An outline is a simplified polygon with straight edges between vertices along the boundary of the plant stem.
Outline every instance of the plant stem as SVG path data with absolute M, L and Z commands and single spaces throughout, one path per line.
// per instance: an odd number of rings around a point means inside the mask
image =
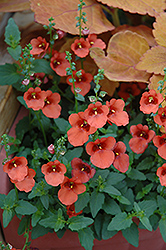
M 35 112 L 37 118 L 40 125 L 42 131 L 45 144 L 46 148 L 47 146 L 47 141 L 45 132 L 42 124 L 39 117 L 38 112 Z

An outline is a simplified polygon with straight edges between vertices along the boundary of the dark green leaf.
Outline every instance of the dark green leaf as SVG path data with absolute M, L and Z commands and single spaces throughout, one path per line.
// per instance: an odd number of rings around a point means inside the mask
M 47 195 L 42 195 L 44 196 L 40 196 L 40 199 L 42 203 L 46 210 L 48 209 L 49 205 L 49 196 Z
M 164 197 L 158 196 L 157 197 L 157 198 L 159 209 L 162 214 L 165 214 L 166 212 L 166 199 L 162 198 Z
M 79 230 L 78 234 L 79 238 L 79 240 L 82 246 L 87 250 L 92 250 L 93 246 L 94 237 L 93 232 L 90 228 L 86 228 Z
M 127 213 L 123 212 L 124 213 L 120 213 L 116 215 L 115 216 L 109 224 L 108 226 L 108 230 L 112 231 L 114 230 L 121 231 L 119 230 L 125 229 L 129 227 L 130 227 L 133 222 L 132 223 L 132 218 L 127 216 Z
M 85 192 L 81 194 L 80 194 L 77 201 L 75 203 L 75 209 L 76 213 L 77 213 L 83 209 L 88 203 L 90 199 L 89 193 Z
M 121 195 L 120 191 L 114 187 L 110 185 L 109 185 L 105 184 L 107 185 L 102 189 L 102 191 L 107 193 L 111 195 L 116 195 L 117 196 Z
M 67 150 L 69 151 L 65 154 L 65 158 L 70 162 L 74 157 L 78 157 L 78 158 L 82 155 L 83 149 L 82 147 L 78 147 L 71 150 Z
M 37 210 L 37 208 L 29 202 L 28 201 L 20 200 L 18 203 L 18 205 L 15 209 L 16 213 L 23 215 L 29 215 L 35 213 Z
M 6 195 L 4 194 L 0 194 L 0 206 L 2 209 Z
M 146 180 L 146 176 L 141 172 L 136 169 L 130 169 L 132 170 L 128 173 L 128 177 L 135 180 Z
M 122 233 L 123 235 L 129 243 L 136 247 L 138 247 L 139 243 L 139 233 L 137 225 L 134 223 L 130 226 L 131 227 L 122 230 Z
M 23 235 L 21 234 L 25 233 L 26 230 L 28 226 L 29 218 L 25 217 L 23 217 L 20 222 L 19 224 L 18 231 L 18 235 Z
M 82 94 L 77 94 L 76 97 L 76 99 L 80 101 L 85 102 L 85 100 L 84 96 L 80 95 Z
M 107 229 L 109 224 L 111 220 L 111 216 L 105 215 L 102 228 L 102 237 L 104 240 L 112 238 L 117 232 L 117 231 L 113 230 L 115 231 L 110 231 Z
M 144 211 L 146 216 L 148 217 L 152 215 L 157 208 L 157 204 L 155 200 L 145 200 L 143 201 L 138 203 L 138 204 L 141 209 L 142 210 Z
M 141 222 L 145 227 L 147 230 L 152 231 L 152 227 L 149 220 L 146 216 L 140 216 L 139 218 Z
M 166 242 L 166 216 L 162 216 L 161 221 L 160 219 L 159 224 L 160 232 L 164 241 Z
M 75 216 L 77 217 L 73 217 L 69 218 L 69 227 L 68 225 L 69 229 L 73 230 L 71 231 L 75 230 L 77 231 L 79 230 L 89 226 L 90 225 L 94 222 L 93 219 L 87 217 L 79 216 Z
M 36 73 L 40 73 L 44 72 L 46 74 L 52 74 L 50 75 L 54 74 L 54 71 L 51 69 L 50 64 L 49 62 L 44 59 L 36 59 L 33 63 L 34 68 L 33 69 L 34 72 Z
M 32 222 L 32 227 L 35 227 L 41 218 L 42 215 L 44 215 L 44 213 L 39 211 L 35 212 L 37 213 L 32 214 L 32 219 L 31 224 Z
M 114 185 L 124 180 L 125 179 L 125 175 L 120 173 L 110 172 L 107 178 L 106 182 L 106 186 L 109 185 Z
M 33 240 L 46 234 L 49 232 L 49 229 L 43 227 L 37 224 L 38 225 L 32 228 L 31 239 Z
M 150 157 L 148 157 L 146 158 L 140 162 L 137 166 L 137 170 L 144 170 L 149 169 L 154 166 L 155 163 L 154 162 L 152 158 Z
M 101 209 L 104 202 L 105 197 L 103 193 L 100 193 L 96 191 L 93 191 L 91 195 L 90 204 L 90 208 L 93 218 L 97 215 L 98 211 Z
M 117 196 L 116 199 L 121 203 L 127 205 L 131 205 L 131 203 L 126 197 L 122 196 Z
M 17 198 L 16 199 L 16 194 L 14 189 L 12 189 L 5 198 L 4 202 L 4 206 L 7 206 L 8 208 L 12 208 L 13 206 L 16 202 Z
M 57 221 L 58 217 L 57 215 L 52 215 L 54 216 L 51 216 L 47 218 L 40 220 L 39 224 L 42 226 L 46 227 L 47 228 L 48 227 L 54 229 L 55 225 Z
M 19 42 L 21 38 L 19 29 L 15 22 L 13 18 L 10 18 L 8 21 L 8 23 L 5 29 L 5 42 L 10 46 L 14 48 L 15 47 L 16 47 Z
M 29 118 L 27 117 L 25 117 L 19 121 L 16 126 L 16 135 L 18 139 L 22 140 L 24 136 L 25 133 L 29 131 L 30 126 L 29 125 Z
M 116 215 L 117 214 L 121 212 L 121 210 L 118 204 L 112 199 L 108 197 L 105 199 L 104 205 L 103 203 L 102 209 L 108 214 Z
M 10 64 L 6 63 L 5 65 L 0 65 L 0 85 L 11 85 L 18 82 L 20 80 L 20 76 L 17 72 L 17 66 L 16 68 L 15 64 Z
M 63 118 L 56 118 L 58 119 L 54 119 L 54 121 L 56 125 L 59 129 L 61 132 L 61 133 L 65 134 L 70 126 L 69 122 Z
M 28 109 L 28 107 L 23 97 L 24 96 L 18 96 L 17 99 L 20 103 Z

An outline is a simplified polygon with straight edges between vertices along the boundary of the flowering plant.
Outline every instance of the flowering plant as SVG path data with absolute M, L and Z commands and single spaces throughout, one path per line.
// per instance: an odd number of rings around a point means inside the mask
M 7 227 L 15 214 L 21 220 L 18 235 L 25 234 L 26 242 L 22 249 L 29 248 L 29 232 L 32 240 L 49 232 L 54 232 L 61 238 L 67 229 L 78 233 L 81 245 L 87 250 L 92 250 L 94 237 L 99 240 L 111 238 L 120 230 L 129 243 L 137 247 L 139 243 L 139 227 L 150 231 L 155 230 L 159 226 L 162 237 L 166 241 L 165 227 L 166 201 L 165 195 L 166 177 L 166 114 L 164 86 L 165 82 L 165 76 L 157 85 L 156 89 L 151 88 L 147 89 L 145 84 L 152 75 L 144 71 L 133 72 L 135 83 L 122 83 L 118 91 L 111 97 L 106 91 L 102 90 L 100 83 L 104 78 L 104 74 L 113 81 L 131 81 L 130 76 L 123 76 L 119 75 L 113 78 L 113 72 L 105 72 L 100 66 L 108 63 L 108 57 L 103 56 L 106 45 L 104 41 L 98 38 L 96 34 L 91 34 L 87 27 L 82 28 L 86 23 L 86 13 L 82 11 L 85 3 L 81 0 L 78 6 L 79 14 L 76 25 L 79 29 L 79 36 L 72 41 L 70 51 L 61 52 L 56 49 L 56 40 L 64 36 L 64 32 L 54 30 L 55 23 L 53 18 L 49 18 L 49 24 L 44 26 L 48 33 L 49 39 L 40 36 L 31 40 L 23 49 L 20 44 L 20 33 L 13 19 L 9 19 L 5 34 L 5 41 L 9 45 L 8 50 L 16 62 L 12 64 L 8 64 L 0 66 L 1 82 L 10 74 L 10 84 L 24 93 L 17 98 L 28 112 L 29 116 L 25 116 L 16 126 L 16 139 L 5 134 L 2 137 L 1 145 L 5 145 L 6 157 L 3 163 L 3 169 L 10 179 L 14 188 L 6 195 L 0 193 L 0 206 L 3 210 L 3 226 Z M 93 75 L 85 70 L 86 58 L 90 53 L 99 68 L 97 73 Z M 115 39 L 122 35 L 132 37 L 132 31 L 115 33 Z M 145 39 L 134 33 L 136 37 L 145 43 Z M 138 68 L 142 65 L 138 61 Z M 12 158 L 8 156 L 15 154 Z M 136 218 L 140 220 L 136 223 Z

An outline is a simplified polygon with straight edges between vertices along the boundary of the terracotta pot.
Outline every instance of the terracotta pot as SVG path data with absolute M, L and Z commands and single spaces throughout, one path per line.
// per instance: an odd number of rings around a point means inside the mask
M 95 239 L 94 244 L 93 250 L 135 250 L 135 249 L 140 250 L 166 250 L 166 244 L 163 240 L 160 233 L 159 228 L 155 231 L 150 232 L 146 230 L 139 230 L 139 247 L 137 248 L 129 244 L 123 236 L 121 232 L 118 233 L 113 237 L 111 239 L 99 241 Z M 80 245 L 77 233 L 67 230 L 64 235 L 62 239 L 59 239 L 55 233 L 49 233 L 32 241 L 31 246 L 40 250 L 83 250 L 84 248 Z M 6 242 L 10 243 L 12 245 L 17 248 L 22 248 L 26 239 L 22 236 L 18 236 L 17 231 L 19 224 L 19 219 L 15 216 L 9 224 L 7 228 L 3 228 L 3 230 Z M 11 190 L 11 184 L 8 178 L 6 173 L 4 173 L 2 167 L 1 163 L 0 170 L 0 174 L 1 178 L 0 185 L 0 192 L 6 194 Z M 15 126 L 20 119 L 26 115 L 24 109 L 21 109 L 16 119 L 10 132 L 10 135 L 14 136 Z M 0 164 L 5 157 L 5 153 L 3 148 L 0 153 Z M 0 210 L 1 221 L 2 223 L 2 210 Z

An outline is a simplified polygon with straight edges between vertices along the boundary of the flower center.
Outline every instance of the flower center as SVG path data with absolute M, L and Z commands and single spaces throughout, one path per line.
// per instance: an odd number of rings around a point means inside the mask
M 153 102 L 153 100 L 154 100 L 152 96 L 150 96 L 149 99 L 149 103 Z
M 34 92 L 31 94 L 33 99 L 36 99 L 36 93 Z
M 162 176 L 166 175 L 166 169 L 164 169 L 163 171 L 162 169 L 161 175 L 164 175 Z
M 40 43 L 42 44 L 38 44 L 40 45 L 37 47 L 42 48 L 44 49 L 45 47 L 45 43 Z
M 92 41 L 89 43 L 92 45 L 95 43 Z

